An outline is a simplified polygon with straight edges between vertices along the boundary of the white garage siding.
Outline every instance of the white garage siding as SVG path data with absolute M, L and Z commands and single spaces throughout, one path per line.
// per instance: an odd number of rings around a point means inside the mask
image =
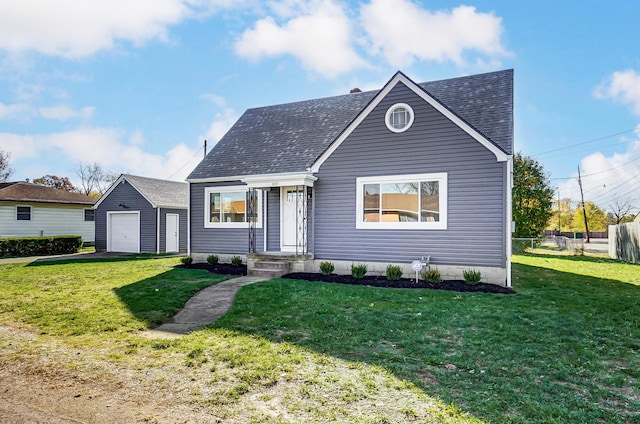
M 107 251 L 116 252 L 121 252 L 140 253 L 140 211 L 133 211 L 131 212 L 111 212 L 107 213 Z
M 94 221 L 84 221 L 84 210 L 92 206 L 70 205 L 51 205 L 39 203 L 19 202 L 4 203 L 0 202 L 0 237 L 40 236 L 65 235 L 78 235 L 82 237 L 84 243 L 93 243 L 95 239 Z M 16 219 L 16 205 L 31 207 L 31 220 L 25 221 Z

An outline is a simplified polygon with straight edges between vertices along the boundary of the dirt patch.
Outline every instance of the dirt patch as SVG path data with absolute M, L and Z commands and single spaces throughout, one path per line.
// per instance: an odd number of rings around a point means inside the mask
M 366 276 L 360 279 L 356 279 L 350 275 L 336 275 L 338 274 L 325 275 L 318 273 L 290 273 L 283 276 L 283 278 L 297 279 L 315 282 L 326 282 L 355 285 L 364 285 L 377 287 L 394 288 L 423 288 L 441 290 L 447 290 L 459 292 L 476 292 L 506 294 L 513 294 L 517 293 L 513 289 L 493 284 L 481 283 L 474 285 L 470 285 L 461 280 L 447 280 L 437 283 L 431 283 L 420 280 L 416 283 L 416 281 L 411 279 L 387 280 L 386 277 L 372 276 Z

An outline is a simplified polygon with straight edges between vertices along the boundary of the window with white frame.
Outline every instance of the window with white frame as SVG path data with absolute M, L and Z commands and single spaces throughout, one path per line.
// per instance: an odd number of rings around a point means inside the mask
M 402 103 L 397 103 L 390 107 L 386 113 L 385 120 L 386 125 L 389 130 L 395 133 L 400 133 L 409 129 L 413 123 L 414 119 L 414 113 L 412 108 L 408 104 Z
M 361 229 L 447 229 L 447 173 L 442 173 L 357 178 L 356 228 Z
M 30 221 L 31 219 L 31 207 L 29 206 L 17 206 L 16 209 L 16 219 L 19 221 Z
M 248 188 L 245 186 L 233 186 L 231 187 L 210 187 L 205 189 L 205 213 L 204 226 L 208 228 L 247 228 L 249 220 L 248 211 Z M 262 194 L 259 189 L 257 192 L 257 204 L 253 209 L 256 213 L 255 217 L 256 227 L 261 228 L 262 224 L 261 214 Z

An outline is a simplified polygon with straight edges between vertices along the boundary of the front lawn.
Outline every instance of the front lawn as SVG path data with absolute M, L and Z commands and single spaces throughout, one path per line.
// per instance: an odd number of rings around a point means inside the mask
M 515 295 L 452 292 L 424 289 L 402 290 L 276 279 L 243 287 L 230 312 L 212 326 L 175 340 L 145 339 L 139 331 L 159 323 L 172 314 L 198 289 L 222 279 L 202 271 L 176 268 L 177 259 L 51 262 L 40 265 L 0 265 L 0 366 L 18 363 L 43 363 L 59 372 L 81 373 L 84 379 L 108 373 L 164 390 L 175 402 L 194 403 L 231 422 L 489 422 L 538 423 L 640 422 L 640 274 L 639 267 L 599 258 L 524 255 L 514 257 L 513 276 Z

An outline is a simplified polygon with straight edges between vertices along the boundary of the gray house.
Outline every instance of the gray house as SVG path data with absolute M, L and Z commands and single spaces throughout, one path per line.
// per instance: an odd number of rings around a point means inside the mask
M 122 174 L 111 186 L 95 205 L 95 218 L 96 250 L 101 251 L 138 253 L 142 252 L 157 253 L 187 251 L 187 236 L 188 185 L 184 183 Z
M 190 233 L 189 252 L 197 262 L 214 252 L 222 257 L 238 254 L 246 258 L 250 270 L 261 267 L 268 257 L 287 261 L 294 270 L 316 271 L 321 261 L 333 261 L 337 272 L 348 274 L 352 263 L 367 263 L 370 272 L 383 273 L 388 264 L 399 264 L 411 276 L 411 262 L 430 256 L 431 266 L 437 266 L 444 278 L 461 278 L 463 270 L 473 268 L 482 271 L 483 281 L 510 286 L 512 154 L 513 146 L 513 70 L 502 71 L 419 84 L 398 71 L 381 90 L 365 92 L 353 89 L 351 94 L 247 110 L 188 177 L 190 202 Z

